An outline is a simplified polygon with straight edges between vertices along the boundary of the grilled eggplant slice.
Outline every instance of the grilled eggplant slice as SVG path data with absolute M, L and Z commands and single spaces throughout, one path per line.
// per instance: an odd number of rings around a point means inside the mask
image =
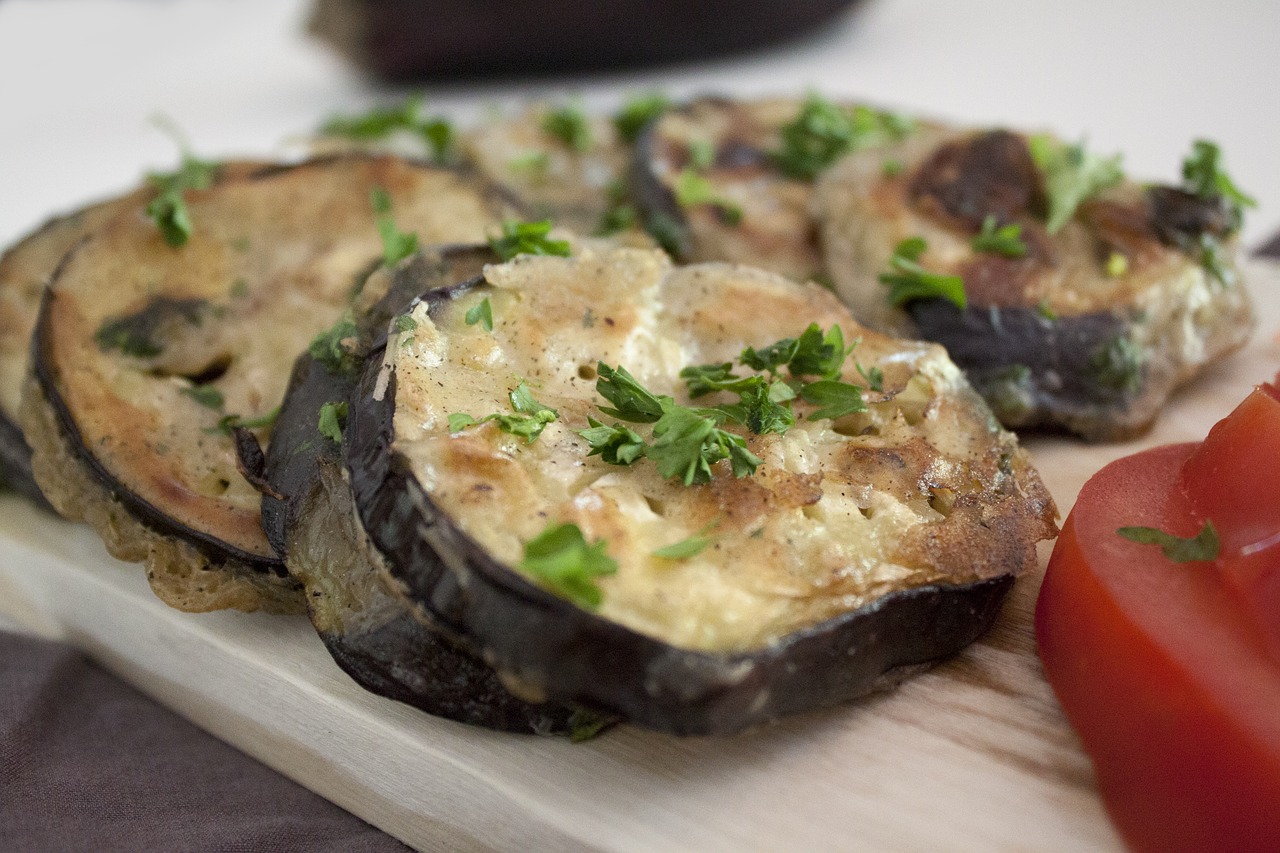
M 732 261 L 771 270 L 799 281 L 823 275 L 818 224 L 812 213 L 814 175 L 843 151 L 877 146 L 911 132 L 916 123 L 864 107 L 837 105 L 812 95 L 808 100 L 789 98 L 740 101 L 711 97 L 695 100 L 652 121 L 637 140 L 630 183 L 649 232 L 680 261 Z M 793 137 L 789 156 L 784 136 Z
M 33 378 L 24 394 L 22 421 L 34 451 L 33 470 L 44 493 L 61 513 L 91 522 L 117 558 L 145 561 L 152 587 L 169 605 L 195 611 L 225 608 L 295 612 L 303 608 L 299 585 L 289 577 L 262 532 L 258 492 L 239 474 L 231 426 L 268 430 L 297 353 L 344 312 L 359 274 L 376 261 L 381 245 L 370 203 L 371 190 L 381 188 L 389 195 L 399 228 L 433 241 L 479 240 L 504 211 L 485 185 L 457 173 L 390 158 L 347 157 L 281 168 L 186 195 L 194 233 L 181 249 L 167 245 L 152 223 L 128 211 L 95 231 L 67 257 L 45 294 L 33 341 Z
M 621 139 L 609 117 L 586 114 L 573 105 L 556 108 L 546 105 L 535 105 L 514 116 L 493 117 L 461 136 L 460 145 L 464 157 L 489 179 L 507 188 L 528 210 L 533 219 L 551 218 L 557 225 L 582 234 L 618 230 L 606 219 L 618 204 L 625 203 L 625 181 L 631 148 Z
M 345 452 L 361 524 L 407 592 L 439 625 L 492 665 L 513 692 L 531 700 L 575 703 L 656 729 L 681 734 L 728 733 L 790 713 L 846 701 L 957 651 L 986 630 L 1015 574 L 1035 564 L 1035 542 L 1054 534 L 1054 505 L 1013 436 L 1003 431 L 939 346 L 894 340 L 862 329 L 828 292 L 745 267 L 715 264 L 673 268 L 659 251 L 584 249 L 570 259 L 526 257 L 486 269 L 483 281 L 425 296 L 383 349 L 372 352 L 351 403 Z M 620 468 L 605 463 L 576 432 L 602 415 L 596 390 L 599 363 L 623 366 L 653 393 L 688 399 L 676 374 L 685 366 L 731 362 L 746 348 L 798 335 L 810 322 L 863 338 L 840 372 L 844 382 L 859 382 L 858 366 L 883 390 L 864 393 L 867 410 L 817 418 L 814 404 L 795 401 L 796 423 L 784 434 L 746 435 L 745 447 L 763 461 L 751 476 L 735 477 L 721 461 L 701 486 L 665 479 L 647 458 Z M 599 606 L 564 598 L 523 565 L 527 544 L 560 522 L 572 524 L 619 565 L 616 573 L 598 578 Z M 555 415 L 533 441 L 503 430 L 501 419 L 450 424 L 450 415 L 509 413 L 518 382 Z M 695 535 L 707 538 L 707 548 L 668 559 L 653 553 Z M 486 298 L 492 309 L 493 331 L 465 321 Z
M 30 345 L 44 287 L 67 252 L 92 231 L 126 210 L 143 210 L 154 195 L 154 188 L 148 185 L 118 197 L 96 203 L 71 213 L 53 218 L 17 242 L 0 257 L 0 479 L 8 486 L 43 505 L 47 504 L 31 473 L 31 452 L 17 422 L 23 383 L 29 368 Z M 264 167 L 262 163 L 247 161 L 231 161 L 218 166 L 214 173 L 214 182 L 238 179 Z
M 422 607 L 405 596 L 356 519 L 351 492 L 343 467 L 341 445 L 320 433 L 318 426 L 324 406 L 347 403 L 358 377 L 354 372 L 334 371 L 305 353 L 297 360 L 267 454 L 265 475 L 270 487 L 263 498 L 263 528 L 293 577 L 303 584 L 310 619 L 334 659 L 355 681 L 370 691 L 414 706 L 438 716 L 500 730 L 541 733 L 571 732 L 588 718 L 568 707 L 521 702 L 506 690 L 490 667 L 434 630 Z M 378 269 L 363 286 L 360 297 L 373 307 L 356 312 L 358 331 L 350 342 L 353 357 L 363 358 L 374 336 L 385 338 L 388 322 L 421 293 L 478 276 L 484 264 L 499 260 L 488 247 L 448 246 L 416 254 L 393 270 Z
M 817 194 L 828 268 L 841 296 L 863 322 L 889 332 L 919 336 L 944 344 L 1006 426 L 1063 428 L 1092 441 L 1123 440 L 1148 430 L 1170 393 L 1207 365 L 1242 346 L 1255 324 L 1251 304 L 1234 264 L 1235 238 L 1222 199 L 1203 199 L 1172 187 L 1148 187 L 1125 180 L 1085 200 L 1055 234 L 1048 231 L 1046 184 L 1022 134 L 999 130 L 917 134 L 890 148 L 853 154 L 823 177 Z M 890 303 L 890 289 L 879 281 L 901 240 L 923 237 L 928 249 L 918 261 L 930 273 L 962 276 L 968 304 L 962 309 L 943 299 L 919 299 L 899 308 Z M 1016 257 L 975 249 L 971 241 L 985 228 L 1017 226 L 1024 251 Z M 1206 255 L 1206 238 L 1212 240 L 1213 257 Z

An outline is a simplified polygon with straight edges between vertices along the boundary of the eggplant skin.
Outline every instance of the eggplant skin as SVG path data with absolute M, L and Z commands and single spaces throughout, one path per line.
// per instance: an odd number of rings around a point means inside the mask
M 382 360 L 373 352 L 362 377 L 347 434 L 347 460 L 361 522 L 415 599 L 424 602 L 435 617 L 465 635 L 475 652 L 491 663 L 510 688 L 531 698 L 560 699 L 618 715 L 638 725 L 678 735 L 729 734 L 800 711 L 832 706 L 883 688 L 922 667 L 948 657 L 990 628 L 1014 579 L 1012 573 L 958 585 L 935 584 L 891 593 L 864 607 L 786 637 L 757 651 L 721 655 L 677 648 L 586 612 L 526 581 L 494 560 L 480 545 L 456 528 L 420 487 L 404 457 L 391 450 L 395 374 L 380 400 L 374 397 Z
M 350 489 L 340 471 L 342 453 L 338 445 L 317 433 L 318 414 L 325 403 L 348 400 L 357 376 L 331 372 L 305 352 L 297 359 L 268 450 L 265 473 L 272 492 L 263 495 L 263 525 L 269 541 L 304 589 L 311 622 L 335 662 L 364 689 L 447 719 L 502 731 L 543 734 L 572 733 L 576 708 L 525 702 L 512 695 L 484 662 L 435 631 L 419 607 L 400 594 L 355 518 Z M 358 334 L 354 355 L 364 356 L 372 339 L 384 337 L 388 322 L 422 292 L 462 279 L 464 287 L 478 275 L 483 265 L 498 259 L 487 246 L 457 245 L 416 254 L 392 271 L 377 269 L 366 280 L 360 296 L 370 304 L 356 319 Z

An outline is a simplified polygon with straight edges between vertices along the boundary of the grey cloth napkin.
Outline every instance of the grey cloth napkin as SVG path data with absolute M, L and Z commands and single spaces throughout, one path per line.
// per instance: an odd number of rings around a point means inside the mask
M 406 851 L 403 844 L 210 735 L 97 667 L 82 653 L 62 644 L 0 631 L 0 849 L 7 851 L 306 851 Z

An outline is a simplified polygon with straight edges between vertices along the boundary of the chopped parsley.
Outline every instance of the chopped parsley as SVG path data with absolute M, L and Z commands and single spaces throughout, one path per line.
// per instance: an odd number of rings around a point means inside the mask
M 116 349 L 124 354 L 140 358 L 149 358 L 159 355 L 163 348 L 147 334 L 138 329 L 138 325 L 135 317 L 124 317 L 106 322 L 95 331 L 94 339 L 102 351 Z
M 1127 273 L 1129 268 L 1129 262 L 1127 256 L 1118 251 L 1112 251 L 1109 255 L 1105 263 L 1104 270 L 1108 277 L 1115 278 L 1121 277 Z
M 383 244 L 383 262 L 386 267 L 393 267 L 401 261 L 413 254 L 418 249 L 418 237 L 416 233 L 407 233 L 398 231 L 391 213 L 391 199 L 385 188 L 373 187 L 370 191 L 371 204 L 375 213 L 375 222 Z
M 890 271 L 879 274 L 879 281 L 890 286 L 888 298 L 891 305 L 900 306 L 918 299 L 944 298 L 963 310 L 967 304 L 963 278 L 956 275 L 946 275 L 929 272 L 920 265 L 919 259 L 927 248 L 926 241 L 920 237 L 912 237 L 899 242 L 890 261 Z
M 677 176 L 674 187 L 674 195 L 677 202 L 682 208 L 686 208 L 701 205 L 711 205 L 717 208 L 729 224 L 736 225 L 741 221 L 743 213 L 741 207 L 723 199 L 716 193 L 714 185 L 708 178 L 691 168 L 685 168 Z
M 193 226 L 185 200 L 185 194 L 187 190 L 208 188 L 212 184 L 219 166 L 215 163 L 199 160 L 184 151 L 179 169 L 170 173 L 153 173 L 148 176 L 149 182 L 155 187 L 157 194 L 146 207 L 146 213 L 153 220 L 167 244 L 176 248 L 185 245 L 191 235 Z
M 569 737 L 570 743 L 581 743 L 592 739 L 599 735 L 612 721 L 610 717 L 595 712 L 582 709 L 575 709 L 568 718 Z
M 1140 387 L 1143 358 L 1139 345 L 1125 335 L 1120 335 L 1099 346 L 1091 354 L 1086 367 L 1091 377 L 1100 386 L 1119 392 L 1134 392 Z
M 552 523 L 537 536 L 525 543 L 519 567 L 549 591 L 580 606 L 593 609 L 599 607 L 603 599 L 603 595 L 595 578 L 615 574 L 619 564 L 606 553 L 607 542 L 599 539 L 588 545 L 580 528 L 572 523 Z
M 868 369 L 863 367 L 862 363 L 856 363 L 855 367 L 857 371 L 867 382 L 870 389 L 877 392 L 883 392 L 883 373 L 881 369 L 874 365 Z
M 811 180 L 846 153 L 901 139 L 913 130 L 913 123 L 903 116 L 859 106 L 849 111 L 815 94 L 809 94 L 795 119 L 780 129 L 782 148 L 774 153 L 774 161 L 785 175 L 802 180 Z
M 590 449 L 589 456 L 599 454 L 607 464 L 618 465 L 630 465 L 644 455 L 646 445 L 641 436 L 631 429 L 620 424 L 609 426 L 588 416 L 589 428 L 577 431 L 578 435 L 588 442 Z
M 802 386 L 799 394 L 802 399 L 819 407 L 810 414 L 810 419 L 837 419 L 849 414 L 866 411 L 867 407 L 859 387 L 851 384 L 833 380 L 820 380 Z
M 1082 144 L 1065 144 L 1048 135 L 1036 135 L 1029 139 L 1028 144 L 1031 155 L 1044 180 L 1048 203 L 1046 230 L 1051 234 L 1057 233 L 1073 216 L 1079 205 L 1087 199 L 1122 180 L 1121 155 L 1102 157 L 1087 153 Z
M 1236 280 L 1235 270 L 1231 265 L 1229 259 L 1223 256 L 1221 244 L 1212 234 L 1202 233 L 1199 237 L 1196 247 L 1200 264 L 1209 276 L 1225 287 L 1231 286 Z
M 1183 189 L 1203 199 L 1222 198 L 1227 205 L 1231 218 L 1233 231 L 1238 229 L 1243 219 L 1243 208 L 1256 206 L 1256 200 L 1242 192 L 1222 167 L 1220 147 L 1209 140 L 1194 140 L 1192 151 L 1182 164 Z
M 627 143 L 634 143 L 645 125 L 665 112 L 671 104 L 666 96 L 658 91 L 639 95 L 628 99 L 613 117 L 614 125 L 620 137 Z
M 987 216 L 983 222 L 980 233 L 972 238 L 971 246 L 975 251 L 988 253 L 1010 258 L 1021 258 L 1027 254 L 1027 247 L 1021 238 L 1022 228 L 1020 224 L 1015 223 L 999 226 L 994 216 Z
M 1211 521 L 1206 521 L 1200 531 L 1193 537 L 1179 537 L 1156 528 L 1139 526 L 1121 527 L 1115 532 L 1123 538 L 1140 544 L 1159 545 L 1164 556 L 1173 562 L 1178 563 L 1215 560 L 1220 552 L 1219 538 Z
M 706 535 L 718 522 L 713 521 L 702 529 L 684 539 L 653 551 L 651 556 L 672 560 L 681 560 L 688 559 L 702 552 L 712 543 L 713 539 Z
M 222 409 L 225 403 L 223 394 L 217 388 L 206 384 L 182 389 L 182 392 L 204 407 L 216 410 Z
M 349 404 L 345 401 L 327 402 L 320 407 L 317 427 L 321 435 L 338 444 L 343 443 L 343 433 L 349 410 Z
M 521 222 L 514 220 L 506 220 L 502 223 L 500 235 L 489 240 L 490 247 L 505 262 L 521 254 L 568 257 L 570 253 L 570 245 L 568 241 L 551 239 L 549 235 L 553 225 L 550 219 L 530 222 Z
M 361 141 L 385 139 L 398 131 L 414 134 L 422 139 L 436 161 L 444 161 L 451 155 L 454 143 L 454 131 L 451 123 L 441 117 L 427 117 L 422 113 L 426 100 L 419 95 L 408 98 L 399 106 L 378 106 L 363 114 L 352 116 L 333 116 L 321 126 L 321 133 L 332 136 L 339 136 Z
M 349 375 L 355 372 L 360 362 L 354 350 L 354 344 L 358 335 L 358 329 L 351 313 L 347 312 L 335 322 L 333 326 L 317 335 L 308 345 L 308 354 L 332 375 Z
M 272 427 L 275 423 L 280 413 L 280 407 L 277 407 L 256 418 L 247 418 L 238 414 L 229 414 L 220 418 L 216 426 L 202 431 L 211 434 L 221 433 L 229 436 L 233 428 L 255 429 Z
M 417 329 L 418 325 L 417 321 L 409 314 L 397 315 L 393 322 L 393 328 L 398 333 L 404 333 L 411 332 Z
M 468 414 L 458 413 L 448 415 L 449 432 L 458 432 L 468 427 L 492 421 L 501 431 L 523 438 L 526 443 L 531 443 L 539 437 L 547 425 L 558 418 L 557 411 L 538 402 L 533 396 L 526 383 L 521 382 L 509 394 L 509 400 L 514 414 L 494 413 L 478 419 Z
M 586 152 L 591 148 L 592 142 L 591 128 L 587 118 L 580 106 L 572 105 L 556 109 L 546 114 L 541 125 L 544 132 L 561 141 L 576 152 Z
M 468 326 L 479 324 L 486 331 L 492 332 L 494 327 L 493 322 L 492 306 L 489 298 L 485 297 L 465 313 L 464 320 Z
M 716 155 L 715 146 L 707 139 L 696 139 L 689 143 L 688 150 L 689 165 L 696 170 L 705 171 L 714 165 Z
M 507 163 L 508 168 L 514 171 L 525 173 L 531 180 L 540 181 L 544 179 L 549 165 L 549 154 L 544 151 L 531 151 L 511 158 Z

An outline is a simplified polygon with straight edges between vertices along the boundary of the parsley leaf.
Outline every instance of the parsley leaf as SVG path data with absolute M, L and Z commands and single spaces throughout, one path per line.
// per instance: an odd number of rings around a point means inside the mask
M 507 167 L 513 171 L 524 173 L 528 179 L 539 182 L 545 179 L 549 164 L 549 155 L 544 151 L 531 151 L 516 156 L 507 161 Z
M 547 425 L 558 418 L 557 411 L 538 402 L 533 396 L 526 383 L 522 382 L 508 394 L 514 414 L 496 413 L 477 419 L 468 414 L 460 413 L 448 414 L 449 432 L 458 432 L 467 427 L 492 421 L 502 431 L 525 439 L 525 443 L 531 443 L 539 437 Z
M 1223 256 L 1221 244 L 1212 234 L 1202 233 L 1199 237 L 1196 247 L 1199 254 L 1199 262 L 1211 278 L 1215 279 L 1224 286 L 1231 286 L 1236 280 L 1235 270 L 1231 265 L 1229 259 Z
M 883 373 L 880 367 L 874 366 L 868 369 L 864 368 L 859 362 L 855 365 L 857 371 L 867 382 L 870 389 L 877 392 L 883 392 Z
M 1121 181 L 1123 174 L 1121 167 L 1121 154 L 1106 158 L 1086 153 L 1083 144 L 1064 144 L 1048 135 L 1036 135 L 1028 140 L 1029 151 L 1044 180 L 1049 204 L 1046 229 L 1050 234 L 1056 233 L 1070 220 L 1081 203 L 1101 191 Z
M 217 410 L 224 406 L 224 396 L 219 390 L 211 385 L 205 384 L 182 389 L 182 392 L 204 407 Z
M 1219 146 L 1210 141 L 1201 139 L 1193 142 L 1192 152 L 1184 161 L 1182 166 L 1183 184 L 1185 190 L 1203 199 L 1222 198 L 1226 203 L 1232 218 L 1233 230 L 1238 228 L 1243 218 L 1243 208 L 1256 206 L 1256 200 L 1242 192 L 1221 166 L 1221 152 Z
M 605 715 L 583 709 L 575 709 L 570 715 L 568 721 L 569 731 L 569 739 L 571 743 L 581 743 L 592 739 L 599 735 L 614 720 Z
M 493 322 L 492 307 L 489 298 L 487 296 L 467 311 L 464 317 L 466 325 L 475 325 L 479 323 L 485 331 L 493 332 Z
M 383 244 L 383 262 L 386 267 L 392 267 L 414 253 L 418 247 L 418 237 L 416 233 L 399 232 L 391 215 L 391 199 L 385 188 L 373 187 L 370 191 L 371 204 L 375 213 L 375 222 Z
M 1211 521 L 1206 521 L 1197 536 L 1185 538 L 1176 536 L 1156 528 L 1137 526 L 1119 528 L 1116 532 L 1121 537 L 1140 544 L 1159 545 L 1166 558 L 1176 563 L 1214 560 L 1218 557 L 1220 550 L 1219 538 Z
M 630 203 L 628 187 L 624 181 L 616 180 L 609 183 L 606 188 L 606 195 L 609 205 L 601 217 L 595 231 L 595 236 L 609 236 L 628 229 L 636 225 L 639 219 L 636 208 Z
M 1142 371 L 1144 360 L 1141 348 L 1130 337 L 1118 335 L 1093 350 L 1086 365 L 1086 372 L 1097 385 L 1119 392 L 1136 392 L 1141 385 Z
M 418 325 L 417 321 L 410 314 L 401 314 L 396 317 L 393 322 L 393 328 L 398 333 L 404 333 L 413 331 L 417 329 Z
M 799 392 L 802 399 L 818 406 L 809 416 L 810 420 L 828 418 L 837 419 L 848 414 L 866 411 L 867 407 L 862 395 L 862 389 L 858 386 L 835 380 L 821 380 L 804 385 Z
M 971 247 L 976 251 L 989 253 L 1011 258 L 1021 258 L 1027 254 L 1027 247 L 1021 238 L 1022 226 L 1016 223 L 998 226 L 995 216 L 987 216 L 984 220 L 979 234 L 972 238 Z
M 544 132 L 558 139 L 577 152 L 586 152 L 591 148 L 592 142 L 591 129 L 587 118 L 579 106 L 571 105 L 551 111 L 544 118 L 541 125 Z
M 597 365 L 597 392 L 613 404 L 614 408 L 599 407 L 602 412 L 632 423 L 653 423 L 659 420 L 664 412 L 664 403 L 671 404 L 672 398 L 666 396 L 659 398 L 645 388 L 623 367 L 613 368 L 600 361 Z
M 900 139 L 912 131 L 914 123 L 902 116 L 861 106 L 846 110 L 816 94 L 809 94 L 795 119 L 780 129 L 782 148 L 774 153 L 774 159 L 783 174 L 802 180 L 811 180 L 846 153 Z
M 620 137 L 627 143 L 633 143 L 646 124 L 659 116 L 669 108 L 670 102 L 663 93 L 654 92 L 633 97 L 626 101 L 612 119 Z
M 723 459 L 730 458 L 734 476 L 741 477 L 751 475 L 762 461 L 747 450 L 744 438 L 719 428 L 716 416 L 680 406 L 670 405 L 653 427 L 654 440 L 645 454 L 656 463 L 661 476 L 668 479 L 680 479 L 686 486 L 711 482 L 711 465 Z
M 454 142 L 454 131 L 451 123 L 440 117 L 427 117 L 422 114 L 425 101 L 420 95 L 408 98 L 399 106 L 378 106 L 364 114 L 353 116 L 334 115 L 321 126 L 321 133 L 332 136 L 340 136 L 356 140 L 373 140 L 384 139 L 401 130 L 421 137 L 437 162 L 445 161 L 451 154 Z
M 337 444 L 343 444 L 343 433 L 349 410 L 349 404 L 345 401 L 338 402 L 326 402 L 320 408 L 317 426 L 320 434 Z
M 578 435 L 588 442 L 591 449 L 588 456 L 600 454 L 604 463 L 616 465 L 630 465 L 643 456 L 646 448 L 644 441 L 638 434 L 629 428 L 618 424 L 608 426 L 588 416 L 589 428 L 577 431 Z
M 898 244 L 890 261 L 890 271 L 879 274 L 879 281 L 890 286 L 888 298 L 891 305 L 900 306 L 917 299 L 936 298 L 947 299 L 961 309 L 966 308 L 967 302 L 963 279 L 959 276 L 930 273 L 917 262 L 928 246 L 921 236 L 904 239 Z
M 741 207 L 718 196 L 711 181 L 691 168 L 685 168 L 678 174 L 674 188 L 674 195 L 677 202 L 682 208 L 686 208 L 701 205 L 711 205 L 717 208 L 729 224 L 736 225 L 741 221 L 743 214 Z
M 706 534 L 717 525 L 718 521 L 713 521 L 700 530 L 682 540 L 660 548 L 652 552 L 652 556 L 673 560 L 681 560 L 690 558 L 702 552 L 712 543 L 713 539 Z
M 317 335 L 308 345 L 308 354 L 333 375 L 350 375 L 359 367 L 359 359 L 354 351 L 354 347 L 358 334 L 358 329 L 351 313 L 347 312 L 335 322 L 333 326 Z
M 746 427 L 755 434 L 777 433 L 782 435 L 795 424 L 794 416 L 789 408 L 782 404 L 795 398 L 796 393 L 785 381 L 779 380 L 769 383 L 760 375 L 741 380 L 746 385 L 740 392 L 740 403 L 723 405 L 715 408 Z
M 536 537 L 525 543 L 523 558 L 518 566 L 547 590 L 581 606 L 594 609 L 602 603 L 603 595 L 594 578 L 615 574 L 619 563 L 606 554 L 607 542 L 600 539 L 588 545 L 580 528 L 572 523 L 552 523 Z
M 789 372 L 795 376 L 817 375 L 827 379 L 834 379 L 840 375 L 843 363 L 853 347 L 845 348 L 842 329 L 839 325 L 834 325 L 824 334 L 817 323 L 811 323 L 797 340 L 796 347 L 787 364 Z
M 258 429 L 272 427 L 280 414 L 280 407 L 277 407 L 256 418 L 246 418 L 238 414 L 228 414 L 219 419 L 216 427 L 204 429 L 203 432 L 210 434 L 220 433 L 230 435 L 232 428 Z
M 740 377 L 733 373 L 732 363 L 721 363 L 690 366 L 681 370 L 679 375 L 687 384 L 689 396 L 694 399 L 718 391 L 744 391 L 753 383 L 759 381 L 759 377 Z
M 157 189 L 157 194 L 146 207 L 146 213 L 153 220 L 167 244 L 175 248 L 185 245 L 191 235 L 193 227 L 185 200 L 185 191 L 192 189 L 206 189 L 212 184 L 219 164 L 199 160 L 184 152 L 179 168 L 171 173 L 151 173 L 147 179 Z
M 554 226 L 550 220 L 545 220 L 530 222 L 520 222 L 513 220 L 504 220 L 500 236 L 489 239 L 490 248 L 505 262 L 521 254 L 568 257 L 570 253 L 569 241 L 549 239 L 548 235 Z

